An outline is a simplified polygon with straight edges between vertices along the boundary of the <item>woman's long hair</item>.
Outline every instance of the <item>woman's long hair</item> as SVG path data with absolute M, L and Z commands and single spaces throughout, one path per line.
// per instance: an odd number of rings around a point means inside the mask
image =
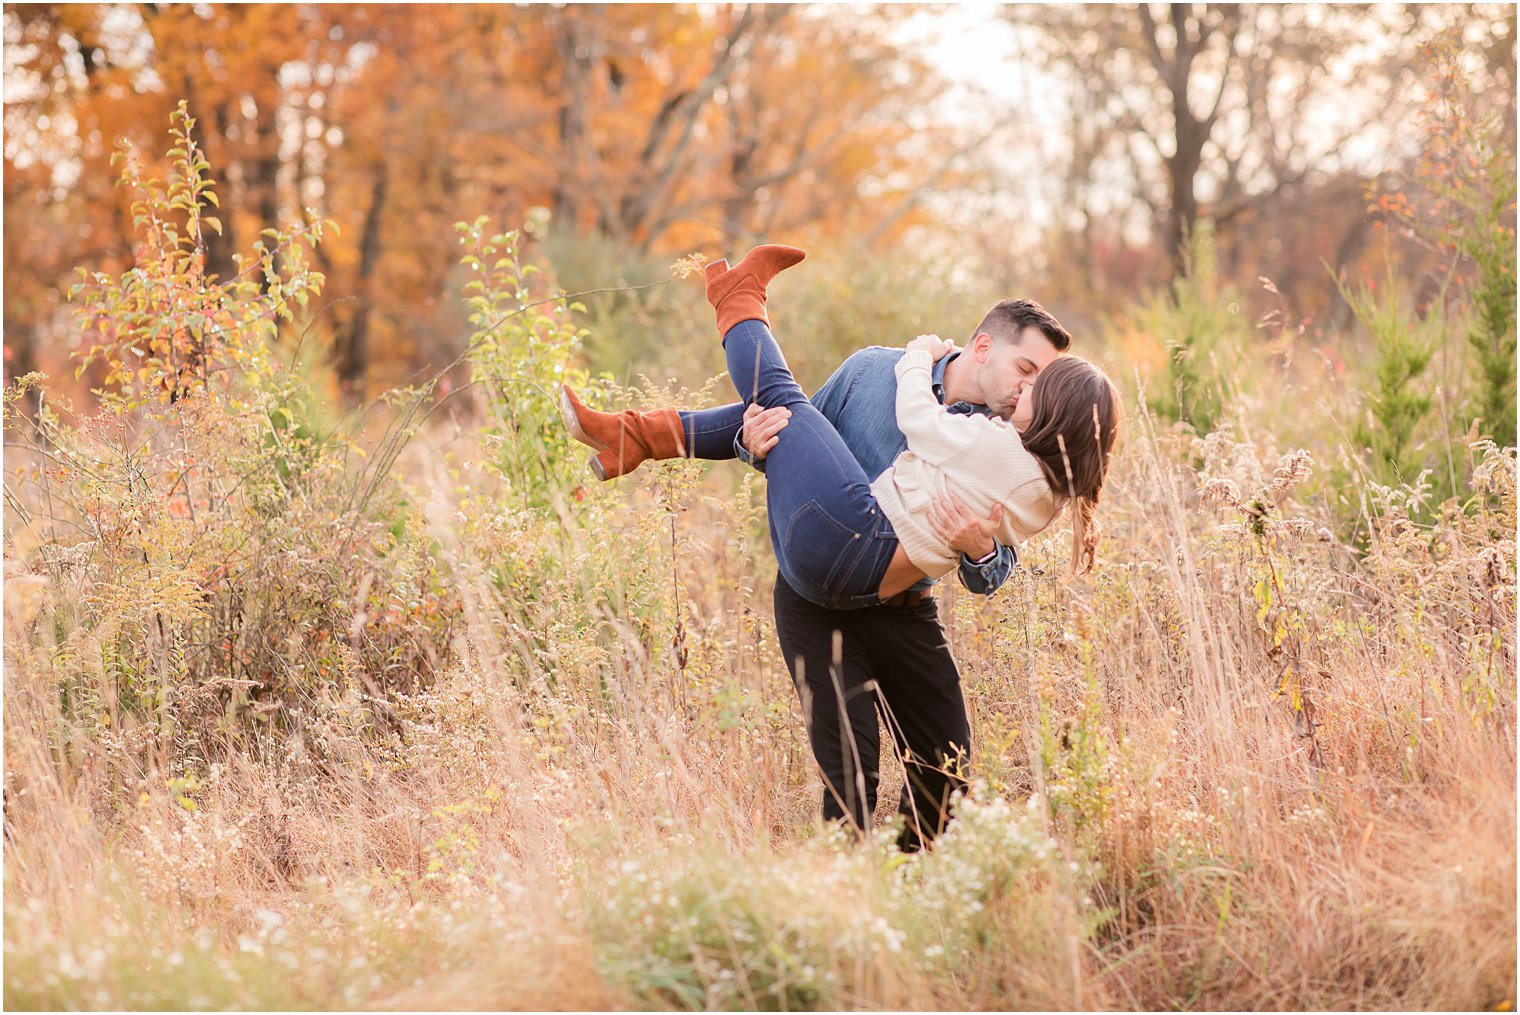
M 1072 573 L 1085 575 L 1093 566 L 1100 529 L 1094 517 L 1120 422 L 1121 402 L 1113 382 L 1094 365 L 1078 357 L 1063 354 L 1041 371 L 1031 393 L 1035 401 L 1031 424 L 1021 436 L 1025 448 L 1036 458 L 1053 490 L 1071 500 L 1073 536 Z

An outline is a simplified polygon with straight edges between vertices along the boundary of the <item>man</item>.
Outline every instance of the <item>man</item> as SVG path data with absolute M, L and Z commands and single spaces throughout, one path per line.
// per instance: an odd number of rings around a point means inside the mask
M 781 649 L 803 704 L 811 746 L 825 782 L 823 813 L 826 820 L 849 820 L 859 830 L 871 827 L 879 779 L 879 719 L 884 722 L 907 773 L 898 809 L 906 822 L 898 843 L 906 852 L 920 849 L 945 827 L 950 796 L 966 782 L 961 773 L 970 744 L 969 722 L 958 676 L 928 579 L 875 607 L 845 611 L 825 609 L 802 598 L 777 574 L 774 609 Z M 1024 390 L 1070 343 L 1070 335 L 1046 310 L 1031 301 L 1004 300 L 989 310 L 965 348 L 937 361 L 933 374 L 935 394 L 950 412 L 1011 416 Z M 896 364 L 903 350 L 871 346 L 850 356 L 810 400 L 835 427 L 871 479 L 879 476 L 908 445 L 896 422 Z M 939 500 L 931 520 L 938 535 L 961 554 L 959 578 L 973 594 L 990 595 L 1006 580 L 1016 563 L 1015 553 L 992 539 L 1002 509 L 981 519 L 952 497 Z M 763 472 L 764 458 L 784 431 L 789 410 L 749 408 L 734 451 Z

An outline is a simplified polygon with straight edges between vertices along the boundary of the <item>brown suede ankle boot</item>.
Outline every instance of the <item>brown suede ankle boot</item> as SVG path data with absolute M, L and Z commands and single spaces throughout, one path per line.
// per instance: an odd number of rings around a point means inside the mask
M 707 299 L 715 308 L 719 333 L 724 336 L 733 326 L 746 320 L 757 319 L 770 325 L 766 314 L 766 292 L 769 282 L 781 271 L 803 260 L 807 254 L 799 248 L 776 244 L 768 244 L 755 247 L 731 269 L 725 259 L 708 265 L 705 270 Z
M 566 427 L 575 439 L 599 452 L 590 461 L 590 468 L 603 482 L 630 473 L 645 461 L 685 457 L 684 432 L 678 409 L 670 408 L 641 412 L 630 410 L 614 413 L 601 412 L 587 408 L 568 386 L 562 386 L 560 409 Z

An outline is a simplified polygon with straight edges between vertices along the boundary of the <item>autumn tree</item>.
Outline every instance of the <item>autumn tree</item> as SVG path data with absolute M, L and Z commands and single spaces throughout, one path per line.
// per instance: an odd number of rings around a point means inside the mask
M 654 6 L 612 5 L 101 5 L 17 5 L 5 11 L 7 45 L 7 210 L 47 208 L 7 250 L 36 274 L 36 294 L 6 299 L 7 324 L 26 331 L 68 267 L 21 251 L 70 250 L 72 233 L 94 233 L 110 250 L 95 262 L 126 263 L 129 233 L 107 161 L 116 138 L 148 142 L 181 98 L 197 121 L 198 140 L 220 185 L 222 233 L 207 236 L 207 272 L 225 280 L 239 270 L 230 257 L 275 223 L 311 212 L 338 224 L 317 253 L 328 283 L 301 340 L 327 351 L 337 385 L 353 392 L 453 357 L 465 329 L 458 309 L 453 222 L 484 211 L 503 221 L 532 219 L 580 235 L 602 234 L 638 254 L 677 252 L 789 229 L 823 235 L 876 227 L 884 238 L 914 222 L 912 196 L 934 173 L 911 153 L 905 120 L 933 87 L 928 64 L 888 30 L 912 12 L 780 5 Z
M 1241 4 L 1142 4 L 1122 7 L 1010 8 L 1010 13 L 1078 99 L 1086 120 L 1068 165 L 1078 186 L 1098 176 L 1112 159 L 1125 167 L 1134 183 L 1127 196 L 1151 211 L 1171 271 L 1184 272 L 1187 239 L 1202 215 L 1214 220 L 1226 264 L 1234 256 L 1233 229 L 1287 191 L 1306 192 L 1344 172 L 1375 175 L 1411 102 L 1401 87 L 1422 19 L 1435 15 L 1389 7 Z M 1323 199 L 1344 201 L 1345 193 L 1330 189 Z
M 5 8 L 4 252 L 7 275 L 4 291 L 5 374 L 8 378 L 39 368 L 49 347 L 62 344 L 69 325 L 58 287 L 78 260 L 114 268 L 124 266 L 131 255 L 108 161 L 109 145 L 83 101 L 90 85 L 104 75 L 92 37 L 79 27 L 80 11 L 66 5 L 24 5 Z
M 708 15 L 695 8 L 573 5 L 532 9 L 520 31 L 544 33 L 543 41 L 522 51 L 531 73 L 549 82 L 547 116 L 539 129 L 518 136 L 521 157 L 535 167 L 552 154 L 547 204 L 562 227 L 607 235 L 642 250 L 704 242 L 729 244 L 762 231 L 790 228 L 837 229 L 859 205 L 857 186 L 865 176 L 901 171 L 902 117 L 931 71 L 904 46 L 886 40 L 886 29 L 903 15 L 890 10 L 865 14 L 789 5 L 723 5 Z

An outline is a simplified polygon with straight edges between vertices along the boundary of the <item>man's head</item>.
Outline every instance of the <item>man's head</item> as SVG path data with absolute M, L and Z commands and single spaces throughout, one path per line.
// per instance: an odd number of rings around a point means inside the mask
M 976 367 L 971 375 L 981 394 L 980 402 L 1005 420 L 1011 418 L 1026 385 L 1030 384 L 1042 369 L 1070 347 L 1072 337 L 1053 316 L 1037 303 L 1027 300 L 1004 300 L 993 306 L 980 323 L 964 352 Z

